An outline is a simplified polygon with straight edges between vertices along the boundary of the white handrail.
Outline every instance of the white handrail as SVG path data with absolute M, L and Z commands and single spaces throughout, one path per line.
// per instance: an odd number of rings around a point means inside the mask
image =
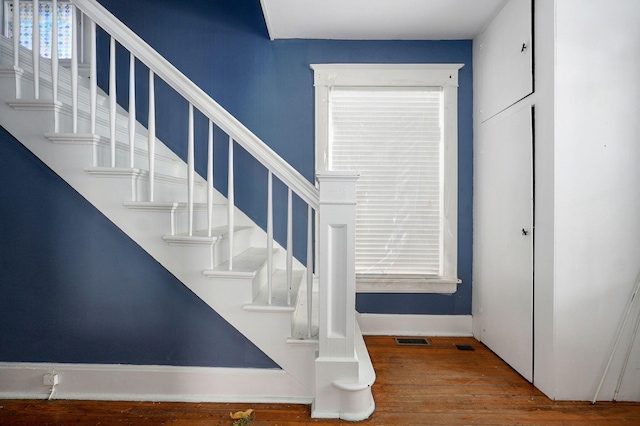
M 118 42 L 133 54 L 171 87 L 220 128 L 275 175 L 280 180 L 308 204 L 317 210 L 318 206 L 319 193 L 317 188 L 234 117 L 144 41 L 97 2 L 90 0 L 71 0 L 91 19 L 113 37 L 117 38 Z

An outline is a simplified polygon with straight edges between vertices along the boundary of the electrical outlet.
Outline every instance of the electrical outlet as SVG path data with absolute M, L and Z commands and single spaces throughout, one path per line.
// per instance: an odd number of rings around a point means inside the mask
M 43 377 L 43 384 L 49 386 L 54 386 L 58 384 L 59 382 L 59 374 L 55 373 L 45 373 Z

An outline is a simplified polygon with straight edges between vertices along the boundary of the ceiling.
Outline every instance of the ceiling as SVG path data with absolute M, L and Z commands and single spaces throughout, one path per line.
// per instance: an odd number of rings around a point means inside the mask
M 391 40 L 439 40 L 472 39 L 482 31 L 505 4 L 507 0 L 260 0 L 271 39 L 290 39 L 294 38 L 311 39 Z

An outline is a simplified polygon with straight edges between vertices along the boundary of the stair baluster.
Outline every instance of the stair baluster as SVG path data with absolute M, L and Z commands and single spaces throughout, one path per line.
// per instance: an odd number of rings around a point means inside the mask
M 84 37 L 85 19 L 85 15 L 80 11 L 79 21 L 78 26 L 82 31 L 80 37 L 78 38 L 79 44 L 78 48 L 79 50 L 78 56 L 80 64 L 86 64 L 85 48 L 84 43 L 85 39 Z
M 52 98 L 55 103 L 58 99 L 58 80 L 59 78 L 58 73 L 59 69 L 58 52 L 58 30 L 57 7 L 57 0 L 52 0 L 52 15 L 53 13 L 51 36 L 51 64 L 52 86 Z
M 229 271 L 233 270 L 233 250 L 234 236 L 233 232 L 234 226 L 234 211 L 235 206 L 234 193 L 234 157 L 233 150 L 234 142 L 233 138 L 229 135 L 228 160 L 228 173 L 227 218 L 229 252 L 228 269 Z
M 314 216 L 312 207 L 308 204 L 307 215 L 307 261 L 306 265 L 307 273 L 307 290 L 307 337 L 312 338 L 312 311 L 313 289 L 313 272 L 314 274 L 313 265 L 313 232 L 312 234 Z
M 287 242 L 286 246 L 287 256 L 286 266 L 287 278 L 287 305 L 290 306 L 291 304 L 292 275 L 293 273 L 293 221 L 292 198 L 292 192 L 291 188 L 288 188 L 287 199 Z
M 134 169 L 135 165 L 135 140 L 136 112 L 135 67 L 135 57 L 133 53 L 130 53 L 129 82 L 129 109 L 128 113 L 129 147 L 130 151 L 129 152 L 130 159 L 129 166 Z
M 110 132 L 111 162 L 111 167 L 116 167 L 116 100 L 116 41 L 113 35 L 110 39 L 109 85 L 109 100 Z
M 214 179 L 213 170 L 213 138 L 214 130 L 213 123 L 210 119 L 208 122 L 208 127 L 207 168 L 207 236 L 211 238 L 212 232 L 213 208 L 213 196 L 214 192 L 213 177 Z
M 188 123 L 188 127 L 187 166 L 188 164 L 187 174 L 188 186 L 187 184 L 188 193 L 187 197 L 188 207 L 188 235 L 193 237 L 193 214 L 194 192 L 194 114 L 194 110 L 193 105 L 189 102 Z
M 273 271 L 273 175 L 271 171 L 268 172 L 268 203 L 267 210 L 267 272 L 268 300 L 268 304 L 272 305 L 272 297 L 273 283 L 272 279 Z
M 149 176 L 149 201 L 154 202 L 155 163 L 156 126 L 155 113 L 155 78 L 153 70 L 149 69 L 149 90 L 148 113 L 148 158 L 149 168 L 148 172 Z
M 39 0 L 33 0 L 33 21 L 34 23 L 32 27 L 32 46 L 33 68 L 34 97 L 37 100 L 41 97 L 39 92 L 40 86 L 39 82 L 40 78 L 40 72 L 39 68 L 40 62 L 40 27 L 35 23 L 40 21 L 39 12 Z
M 72 19 L 72 35 L 71 46 L 72 50 L 71 57 L 71 78 L 72 100 L 72 133 L 76 134 L 78 131 L 78 36 L 77 13 L 77 9 L 75 5 L 72 5 L 71 9 Z M 55 20 L 57 20 L 57 11 L 54 12 Z
M 96 26 L 95 22 L 91 19 L 90 24 L 90 74 L 89 78 L 90 90 L 90 133 L 95 136 L 96 133 L 96 122 L 97 100 L 97 59 Z M 98 165 L 94 163 L 94 167 Z
M 12 26 L 13 48 L 13 60 L 14 68 L 18 69 L 20 64 L 19 63 L 20 31 L 20 15 L 19 11 L 20 7 L 20 0 L 14 0 L 13 4 L 12 19 Z

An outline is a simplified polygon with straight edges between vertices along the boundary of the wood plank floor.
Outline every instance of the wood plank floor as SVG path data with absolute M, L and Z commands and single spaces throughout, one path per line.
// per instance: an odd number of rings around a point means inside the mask
M 523 379 L 484 346 L 472 338 L 431 338 L 431 347 L 397 346 L 392 337 L 365 337 L 377 375 L 373 390 L 377 406 L 374 415 L 360 425 L 577 425 L 640 425 L 640 403 L 600 403 L 593 405 L 587 402 L 553 402 Z M 142 403 L 132 402 L 0 400 L 0 425 L 232 425 L 229 412 L 254 408 L 256 415 L 251 425 L 325 425 L 348 424 L 338 420 L 322 420 L 310 419 L 310 407 L 302 405 L 266 404 L 168 403 Z M 458 350 L 455 344 L 472 345 L 475 351 Z

